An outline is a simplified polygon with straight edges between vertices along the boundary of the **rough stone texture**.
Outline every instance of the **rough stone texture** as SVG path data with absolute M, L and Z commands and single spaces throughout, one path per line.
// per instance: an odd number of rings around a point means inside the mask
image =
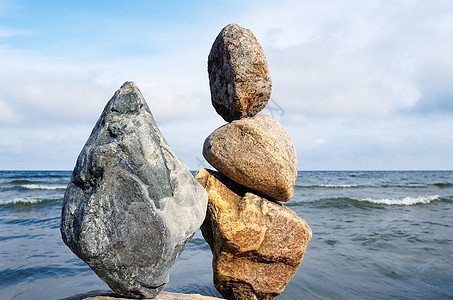
M 207 161 L 216 169 L 234 181 L 278 201 L 287 201 L 292 197 L 297 176 L 297 156 L 293 143 L 284 128 L 274 119 L 268 115 L 260 114 L 250 118 L 245 118 L 225 125 L 217 129 L 207 137 L 204 143 L 203 154 Z
M 110 291 L 102 290 L 93 291 L 86 293 L 77 295 L 63 299 L 61 300 L 125 300 L 130 298 L 125 298 L 118 295 Z M 167 292 L 163 292 L 157 296 L 154 300 L 220 300 L 220 298 L 205 296 L 197 294 L 186 294 Z
M 61 222 L 61 231 L 64 242 L 77 256 L 83 260 L 118 294 L 134 298 L 152 298 L 159 294 L 168 282 L 170 269 L 183 249 L 204 220 L 207 203 L 207 195 L 203 188 L 197 183 L 187 167 L 176 156 L 167 144 L 158 128 L 146 103 L 134 82 L 126 82 L 114 95 L 105 108 L 80 154 L 64 197 Z
M 279 204 L 258 196 L 219 173 L 211 170 L 202 169 L 197 172 L 195 177 L 200 184 L 206 188 L 209 200 L 206 218 L 201 228 L 204 237 L 210 246 L 213 253 L 214 284 L 218 291 L 227 299 L 272 299 L 282 292 L 302 261 L 307 245 L 312 235 L 311 230 L 304 220 L 291 210 Z
M 231 24 L 222 29 L 214 43 L 208 58 L 208 69 L 212 103 L 218 114 L 222 116 L 227 122 L 240 119 L 247 116 L 253 116 L 263 109 L 270 99 L 272 84 L 265 55 L 262 48 L 251 31 L 236 24 Z

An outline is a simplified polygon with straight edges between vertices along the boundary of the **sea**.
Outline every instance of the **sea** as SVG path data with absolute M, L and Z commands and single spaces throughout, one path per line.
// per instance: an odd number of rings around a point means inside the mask
M 314 235 L 308 245 L 303 262 L 278 299 L 453 299 L 453 171 L 300 171 L 298 175 L 293 199 L 283 204 L 293 210 L 308 223 Z M 63 196 L 71 175 L 71 171 L 0 171 L 0 299 L 61 299 L 89 291 L 109 288 L 85 263 L 76 257 L 63 243 L 59 229 Z M 213 286 L 211 264 L 212 256 L 209 247 L 198 230 L 172 269 L 166 291 L 221 297 Z

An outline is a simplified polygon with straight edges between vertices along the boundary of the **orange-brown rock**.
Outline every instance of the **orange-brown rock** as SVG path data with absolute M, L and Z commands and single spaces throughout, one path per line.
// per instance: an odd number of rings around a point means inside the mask
M 260 114 L 253 117 L 246 118 L 229 123 L 217 129 L 206 138 L 203 148 L 203 154 L 205 158 L 214 168 L 234 181 L 278 201 L 287 201 L 292 197 L 297 176 L 297 156 L 293 143 L 284 128 L 274 119 L 270 115 Z
M 284 206 L 253 194 L 249 189 L 239 185 L 217 172 L 200 168 L 195 177 L 206 190 L 209 198 L 207 216 L 201 228 L 204 237 L 210 246 L 213 254 L 214 284 L 218 291 L 227 299 L 272 299 L 282 292 L 302 261 L 308 243 L 312 234 L 311 230 L 304 220 L 291 210 Z

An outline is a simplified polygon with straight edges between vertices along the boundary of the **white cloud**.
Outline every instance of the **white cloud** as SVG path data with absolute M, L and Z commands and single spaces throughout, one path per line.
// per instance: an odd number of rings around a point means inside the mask
M 420 74 L 426 73 L 429 66 L 446 63 L 448 66 L 453 59 L 445 50 L 445 55 L 436 55 L 444 49 L 450 49 L 453 44 L 452 19 L 453 3 L 444 2 L 435 4 L 418 1 L 375 1 L 371 2 L 355 1 L 324 1 L 320 2 L 298 1 L 285 1 L 277 3 L 265 1 L 259 7 L 253 6 L 254 14 L 244 14 L 243 20 L 255 33 L 266 51 L 273 80 L 273 98 L 291 114 L 304 114 L 308 116 L 350 118 L 363 118 L 376 119 L 393 117 L 403 111 L 408 111 L 424 96 L 423 83 L 419 82 Z M 450 83 L 437 81 L 437 89 L 449 89 Z
M 188 88 L 173 86 L 160 86 L 151 83 L 147 83 L 139 87 L 156 119 L 162 122 L 172 121 L 173 122 L 183 120 L 192 120 L 201 119 L 208 114 L 213 113 L 212 107 L 210 104 L 210 97 L 208 93 L 203 94 Z
M 18 119 L 17 115 L 13 112 L 12 108 L 6 103 L 0 99 L 0 124 L 3 123 L 7 123 L 5 124 L 11 123 L 15 123 Z
M 3 28 L 0 27 L 0 39 L 3 38 L 8 37 L 10 37 L 16 34 L 14 33 L 16 32 Z
M 15 110 L 19 118 L 23 123 L 36 124 L 43 123 L 47 124 L 57 122 L 83 122 L 89 120 L 93 120 L 102 108 L 109 93 L 101 86 L 95 84 L 92 80 L 76 74 L 62 73 L 56 73 L 52 74 L 33 71 L 25 71 L 8 75 L 0 74 L 0 88 L 4 97 Z
M 414 81 L 403 75 L 387 70 L 385 66 L 379 66 L 364 57 L 325 58 L 322 54 L 328 55 L 322 52 L 312 55 L 305 55 L 310 58 L 307 62 L 303 62 L 304 52 L 279 51 L 279 53 L 271 53 L 270 58 L 274 60 L 273 91 L 273 98 L 290 113 L 300 113 L 313 116 L 326 117 L 375 117 L 379 118 L 386 117 L 399 110 L 413 105 L 420 98 L 420 93 Z
M 136 82 L 144 95 L 153 113 L 161 122 L 191 118 L 201 118 L 207 113 L 212 113 L 206 73 L 206 66 L 204 61 L 200 64 L 198 59 L 191 60 L 186 66 L 182 67 L 185 57 L 144 57 L 102 61 L 77 63 L 60 58 L 50 58 L 36 53 L 0 48 L 0 54 L 5 59 L 0 62 L 0 90 L 4 107 L 9 107 L 2 113 L 10 115 L 9 121 L 12 117 L 12 111 L 16 112 L 19 119 L 31 123 L 35 122 L 48 124 L 58 122 L 94 122 L 102 111 L 103 107 L 117 89 L 126 81 L 131 80 Z M 202 69 L 192 74 L 196 68 Z

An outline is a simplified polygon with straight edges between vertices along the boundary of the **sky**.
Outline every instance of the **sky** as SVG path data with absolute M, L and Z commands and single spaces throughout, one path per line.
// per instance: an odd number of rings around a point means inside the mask
M 413 0 L 361 1 L 137 1 L 26 1 L 0 0 L 0 170 L 72 170 L 78 156 L 105 104 L 125 81 L 134 81 L 142 92 L 159 127 L 173 151 L 193 170 L 209 166 L 202 156 L 202 144 L 211 132 L 226 123 L 211 106 L 207 64 L 207 58 L 214 40 L 224 26 L 233 23 L 252 30 L 266 53 L 273 84 L 271 100 L 262 113 L 270 114 L 286 129 L 296 147 L 299 170 L 453 170 L 453 0 L 417 1 Z

